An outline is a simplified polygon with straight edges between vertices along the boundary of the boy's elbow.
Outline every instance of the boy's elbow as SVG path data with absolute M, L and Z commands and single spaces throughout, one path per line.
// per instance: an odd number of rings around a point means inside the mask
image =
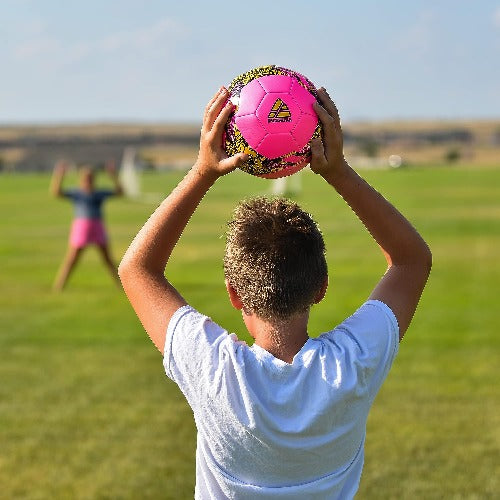
M 390 261 L 389 268 L 393 265 L 398 265 L 409 269 L 421 276 L 427 278 L 430 274 L 433 262 L 432 252 L 431 252 L 430 248 L 424 240 L 420 240 L 412 245 L 411 249 L 404 259 Z
M 431 268 L 432 268 L 433 260 L 432 252 L 428 244 L 424 243 L 423 257 L 424 263 L 426 266 L 429 272 L 430 272 Z
M 118 266 L 117 272 L 123 287 L 126 290 L 131 282 L 133 281 L 133 277 L 134 269 L 132 264 L 125 256 L 121 261 Z
M 123 261 L 123 259 L 119 264 L 117 270 L 119 276 L 121 279 L 125 272 L 125 267 Z
M 140 262 L 137 262 L 133 257 L 125 254 L 118 266 L 117 271 L 123 287 L 126 290 L 132 286 L 133 284 L 138 282 L 138 278 L 144 275 L 144 270 Z
M 127 278 L 130 274 L 130 269 L 131 267 L 129 262 L 127 262 L 126 258 L 123 258 L 119 264 L 118 267 L 117 271 L 119 276 L 122 281 Z
M 418 261 L 419 266 L 422 270 L 428 277 L 432 269 L 433 259 L 432 252 L 427 244 L 428 243 L 423 242 L 421 249 L 420 249 Z

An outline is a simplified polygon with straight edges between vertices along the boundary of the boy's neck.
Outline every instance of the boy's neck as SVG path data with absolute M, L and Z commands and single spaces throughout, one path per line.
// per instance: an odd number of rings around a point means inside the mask
M 285 320 L 273 321 L 266 321 L 254 315 L 244 315 L 244 320 L 249 332 L 255 340 L 255 343 L 277 358 L 288 363 L 292 363 L 294 357 L 306 343 L 309 337 L 307 331 L 309 312 L 304 313 Z

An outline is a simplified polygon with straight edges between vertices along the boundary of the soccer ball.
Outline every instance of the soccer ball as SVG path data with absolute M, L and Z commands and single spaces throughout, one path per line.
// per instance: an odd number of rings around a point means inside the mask
M 312 138 L 321 136 L 321 126 L 312 104 L 317 98 L 316 88 L 305 76 L 286 68 L 271 65 L 253 69 L 236 77 L 229 86 L 230 100 L 236 106 L 226 125 L 223 142 L 226 152 L 230 156 L 240 152 L 248 153 L 249 159 L 239 168 L 253 175 L 268 178 L 275 178 L 287 176 L 297 172 L 310 162 L 310 147 L 309 143 Z

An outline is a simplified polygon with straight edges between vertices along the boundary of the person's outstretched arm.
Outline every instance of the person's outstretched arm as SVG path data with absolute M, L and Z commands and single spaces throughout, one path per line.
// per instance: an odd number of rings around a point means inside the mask
M 64 177 L 68 166 L 66 162 L 61 160 L 57 162 L 54 168 L 51 180 L 50 187 L 50 192 L 53 196 L 57 197 L 63 195 L 62 186 Z
M 105 167 L 106 170 L 113 183 L 114 189 L 114 194 L 117 196 L 121 196 L 123 193 L 123 189 L 119 180 L 116 167 L 115 160 L 111 159 L 106 162 Z
M 347 163 L 343 154 L 343 137 L 337 108 L 324 88 L 318 91 L 322 106 L 315 103 L 315 108 L 323 127 L 323 141 L 317 139 L 312 141 L 312 152 L 311 169 L 322 176 L 342 196 L 359 218 L 382 249 L 388 264 L 388 269 L 371 293 L 370 298 L 382 301 L 390 307 L 398 320 L 401 339 L 409 326 L 428 278 L 432 263 L 432 257 L 429 247 L 408 220 L 391 204 L 356 173 Z
M 206 193 L 219 177 L 233 170 L 247 159 L 243 153 L 228 158 L 222 147 L 222 138 L 224 127 L 233 106 L 228 100 L 228 91 L 222 87 L 208 104 L 205 110 L 201 132 L 199 156 L 195 164 L 183 179 L 152 215 L 136 236 L 121 261 L 118 272 L 124 289 L 137 315 L 154 344 L 163 353 L 167 326 L 172 316 L 177 309 L 186 303 L 180 294 L 169 282 L 165 276 L 167 263 L 174 248 L 191 216 Z

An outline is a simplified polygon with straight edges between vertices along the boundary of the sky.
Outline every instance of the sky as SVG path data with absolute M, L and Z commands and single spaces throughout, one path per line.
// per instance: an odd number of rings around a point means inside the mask
M 205 104 L 221 85 L 228 85 L 235 76 L 254 67 L 270 64 L 288 67 L 304 74 L 318 86 L 325 86 L 336 102 L 343 120 L 472 119 L 500 119 L 500 0 L 349 0 L 265 0 L 240 1 L 136 0 L 88 0 L 81 2 L 62 0 L 1 0 L 0 5 L 0 123 L 153 122 L 200 122 Z

